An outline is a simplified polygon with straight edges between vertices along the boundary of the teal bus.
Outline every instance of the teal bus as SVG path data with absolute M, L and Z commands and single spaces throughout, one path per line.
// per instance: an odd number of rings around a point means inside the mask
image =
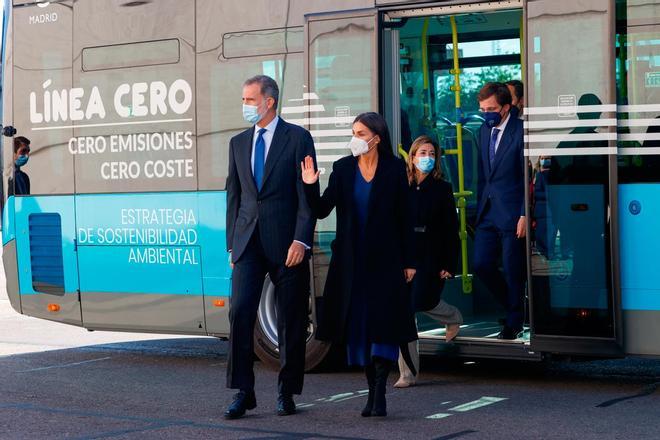
M 660 354 L 660 277 L 654 252 L 660 248 L 657 220 L 660 216 L 660 3 L 656 0 L 585 0 L 578 2 L 550 0 L 246 0 L 239 2 L 208 0 L 64 0 L 58 1 L 6 0 L 2 44 L 2 255 L 10 303 L 18 313 L 95 330 L 155 332 L 228 337 L 231 276 L 225 237 L 226 183 L 229 139 L 247 127 L 241 116 L 241 83 L 248 77 L 263 73 L 276 79 L 281 89 L 280 116 L 311 131 L 324 184 L 334 161 L 347 154 L 353 117 L 364 111 L 377 111 L 386 116 L 400 156 L 404 157 L 412 139 L 426 133 L 442 145 L 444 177 L 454 185 L 461 225 L 461 271 L 446 287 L 442 298 L 460 308 L 466 320 L 456 340 L 446 343 L 443 325 L 418 317 L 421 354 L 539 360 L 548 354 L 597 357 Z M 475 96 L 483 82 L 521 80 L 524 85 L 524 117 L 528 212 L 526 330 L 514 341 L 497 340 L 498 320 L 504 314 L 479 280 L 470 274 L 478 149 L 475 134 L 482 122 Z M 335 227 L 333 217 L 318 222 L 311 264 L 307 368 L 317 367 L 332 347 L 314 339 L 316 316 L 324 310 L 322 293 Z M 276 316 L 271 282 L 266 278 L 256 325 L 255 353 L 270 366 L 278 363 Z M 16 164 L 19 136 L 30 139 L 29 162 Z M 29 176 L 29 191 L 16 189 L 16 172 Z

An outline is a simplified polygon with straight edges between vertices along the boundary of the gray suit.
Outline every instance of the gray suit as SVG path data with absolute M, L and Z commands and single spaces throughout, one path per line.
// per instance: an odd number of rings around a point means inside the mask
M 251 391 L 254 386 L 253 361 L 253 331 L 264 279 L 267 273 L 275 285 L 278 320 L 278 334 L 286 336 L 279 339 L 281 366 L 279 381 L 279 392 L 287 394 L 301 394 L 303 382 L 309 291 L 309 266 L 307 257 L 297 266 L 290 268 L 284 267 L 288 250 L 294 240 L 312 246 L 315 220 L 305 199 L 300 164 L 307 155 L 315 157 L 312 137 L 308 131 L 279 119 L 266 157 L 262 188 L 258 191 L 253 176 L 251 161 L 254 126 L 231 139 L 229 153 L 229 170 L 227 184 L 227 249 L 232 251 L 232 260 L 235 264 L 232 279 L 230 350 L 228 365 L 228 387 Z

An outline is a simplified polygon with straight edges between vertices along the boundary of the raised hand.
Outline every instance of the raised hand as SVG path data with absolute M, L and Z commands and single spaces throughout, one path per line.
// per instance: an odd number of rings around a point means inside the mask
M 305 157 L 304 162 L 301 162 L 302 177 L 304 184 L 313 184 L 317 182 L 321 171 L 315 171 L 313 158 L 309 155 Z

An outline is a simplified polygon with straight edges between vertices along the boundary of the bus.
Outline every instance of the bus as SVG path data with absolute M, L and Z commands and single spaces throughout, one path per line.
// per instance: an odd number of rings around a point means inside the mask
M 551 355 L 611 357 L 660 355 L 660 275 L 654 253 L 660 246 L 657 220 L 660 216 L 660 2 L 656 0 L 487 0 L 246 0 L 239 2 L 208 0 L 63 0 L 59 1 L 5 0 L 2 68 L 2 226 L 3 260 L 10 303 L 18 313 L 95 330 L 152 332 L 228 337 L 231 276 L 225 237 L 226 186 L 229 139 L 247 127 L 241 116 L 242 81 L 256 74 L 268 74 L 280 84 L 280 114 L 285 120 L 308 128 L 314 138 L 322 185 L 326 185 L 332 163 L 346 154 L 355 115 L 374 110 L 386 116 L 399 154 L 404 157 L 412 139 L 424 133 L 442 145 L 444 176 L 454 187 L 461 224 L 461 271 L 446 285 L 443 298 L 459 308 L 466 319 L 456 340 L 446 342 L 442 325 L 418 317 L 421 354 L 535 360 Z M 479 147 L 475 135 L 482 121 L 475 96 L 485 81 L 523 81 L 528 219 L 526 311 L 525 331 L 514 341 L 496 339 L 503 312 L 470 269 Z M 319 365 L 332 347 L 315 339 L 316 316 L 324 311 L 322 294 L 336 224 L 333 217 L 318 222 L 311 261 L 307 369 Z M 265 278 L 255 333 L 255 354 L 270 366 L 279 364 L 273 285 Z M 30 180 L 29 193 L 15 189 L 17 137 L 30 139 L 30 160 L 19 168 Z

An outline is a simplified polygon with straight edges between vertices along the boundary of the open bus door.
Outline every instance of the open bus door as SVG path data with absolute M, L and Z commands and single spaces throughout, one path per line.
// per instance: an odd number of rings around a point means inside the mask
M 530 177 L 527 198 L 533 225 L 528 248 L 529 288 L 531 319 L 531 348 L 536 351 L 593 356 L 622 356 L 621 313 L 618 268 L 616 119 L 614 25 L 615 1 L 588 0 L 581 2 L 557 2 L 553 0 L 530 0 L 525 3 L 526 69 L 525 149 Z
M 321 191 L 327 186 L 333 162 L 350 153 L 346 146 L 352 135 L 352 121 L 359 113 L 379 110 L 378 91 L 379 84 L 378 75 L 378 14 L 374 8 L 335 13 L 310 14 L 305 17 L 305 75 L 304 102 L 307 107 L 308 118 L 302 121 L 314 138 L 320 177 Z M 313 260 L 314 298 L 312 305 L 316 313 L 322 305 L 322 294 L 331 252 L 331 243 L 335 236 L 335 216 L 317 222 Z

